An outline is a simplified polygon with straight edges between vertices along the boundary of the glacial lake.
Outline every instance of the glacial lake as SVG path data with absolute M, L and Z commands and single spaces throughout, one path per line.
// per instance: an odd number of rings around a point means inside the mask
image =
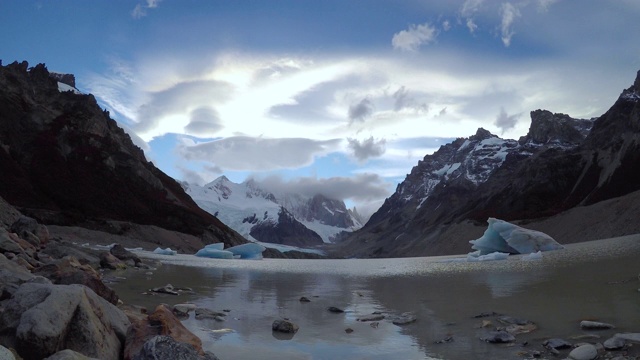
M 128 270 L 108 275 L 125 278 L 111 284 L 125 303 L 146 306 L 151 312 L 158 303 L 174 304 L 188 302 L 217 311 L 228 310 L 226 321 L 196 320 L 193 313 L 182 323 L 202 339 L 204 347 L 223 359 L 523 359 L 536 350 L 543 351 L 542 343 L 545 339 L 557 337 L 573 342 L 603 342 L 617 332 L 640 332 L 640 234 L 620 238 L 568 245 L 566 249 L 544 253 L 541 260 L 523 261 L 521 256 L 510 256 L 507 260 L 484 262 L 448 262 L 456 256 L 387 259 L 311 260 L 225 260 L 198 258 L 190 255 L 164 256 L 146 252 L 137 252 L 141 256 L 162 261 L 163 265 L 154 270 Z M 490 344 L 480 340 L 490 328 L 482 328 L 483 320 L 502 327 L 496 316 L 477 318 L 473 316 L 492 312 L 532 321 L 538 326 L 535 331 L 518 335 L 514 344 Z M 286 317 L 301 327 L 293 337 L 271 332 L 272 321 Z M 146 295 L 145 290 L 166 285 L 192 288 L 194 293 Z M 616 330 L 581 331 L 580 320 L 595 320 L 615 324 Z M 416 316 L 416 323 L 400 326 L 392 324 L 390 317 L 408 312 Z M 374 324 L 356 319 L 378 311 L 388 317 Z M 344 313 L 332 313 L 326 310 L 331 306 L 345 309 Z M 585 335 L 595 337 L 580 340 L 571 338 Z M 311 302 L 299 302 L 302 296 L 307 297 Z

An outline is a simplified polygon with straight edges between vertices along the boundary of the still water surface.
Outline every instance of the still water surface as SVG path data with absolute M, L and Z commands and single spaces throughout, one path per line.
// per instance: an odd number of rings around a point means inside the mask
M 617 332 L 640 332 L 640 235 L 609 240 L 569 245 L 566 250 L 545 253 L 542 260 L 523 262 L 519 256 L 511 256 L 508 260 L 478 263 L 445 262 L 452 257 L 384 259 L 318 260 L 283 260 L 269 259 L 254 261 L 206 259 L 185 255 L 171 257 L 145 253 L 140 255 L 161 260 L 164 264 L 149 274 L 145 271 L 129 270 L 121 274 L 127 279 L 111 285 L 126 303 L 146 306 L 152 310 L 159 303 L 175 304 L 189 302 L 217 311 L 230 310 L 226 321 L 196 320 L 193 315 L 183 323 L 203 340 L 204 347 L 224 359 L 522 359 L 522 353 L 545 349 L 540 344 L 550 337 L 570 337 L 590 333 L 580 330 L 579 321 L 589 319 L 613 323 L 617 329 L 598 332 L 601 342 Z M 510 346 L 489 344 L 479 340 L 488 329 L 480 327 L 482 320 L 490 320 L 496 326 L 500 326 L 495 317 L 480 319 L 473 317 L 484 312 L 493 312 L 534 321 L 539 328 L 531 333 L 518 335 L 516 343 Z M 272 321 L 287 317 L 301 328 L 292 338 L 271 332 Z M 195 293 L 176 295 L 142 295 L 146 289 L 167 285 L 192 288 Z M 393 325 L 389 318 L 407 312 L 414 314 L 418 320 L 412 324 L 401 326 Z M 374 326 L 356 319 L 378 310 L 388 317 Z M 342 308 L 346 313 L 336 314 L 325 310 L 330 306 Z M 300 303 L 301 296 L 309 297 L 310 303 Z M 435 343 L 449 337 L 451 342 Z

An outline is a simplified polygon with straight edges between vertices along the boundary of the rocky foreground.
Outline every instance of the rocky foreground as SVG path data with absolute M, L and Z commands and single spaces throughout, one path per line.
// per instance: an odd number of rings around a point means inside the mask
M 119 299 L 117 294 L 102 281 L 101 271 L 131 267 L 147 269 L 151 266 L 118 244 L 107 251 L 94 251 L 80 248 L 66 242 L 50 238 L 47 227 L 30 218 L 21 216 L 8 227 L 0 225 L 0 359 L 217 359 L 215 355 L 203 350 L 201 340 L 184 327 L 171 309 L 164 305 L 159 305 L 150 313 L 145 309 L 124 304 Z

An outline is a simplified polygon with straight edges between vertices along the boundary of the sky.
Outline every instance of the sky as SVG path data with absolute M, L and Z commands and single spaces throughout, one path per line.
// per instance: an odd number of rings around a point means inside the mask
M 44 62 L 50 71 L 75 74 L 78 90 L 93 94 L 156 166 L 175 179 L 203 185 L 222 175 L 237 183 L 253 177 L 275 188 L 310 194 L 319 193 L 345 201 L 367 215 L 375 210 L 424 156 L 458 137 L 468 137 L 482 127 L 503 138 L 517 138 L 528 133 L 531 110 L 544 109 L 578 118 L 592 118 L 603 114 L 635 78 L 640 66 L 640 1 L 634 0 L 322 0 L 248 0 L 226 1 L 166 0 L 56 0 L 1 0 L 0 5 L 0 59 L 5 63 L 26 60 L 32 65 Z

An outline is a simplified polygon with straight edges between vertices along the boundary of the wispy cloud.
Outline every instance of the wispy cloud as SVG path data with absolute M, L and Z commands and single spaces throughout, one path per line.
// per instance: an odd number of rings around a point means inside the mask
M 427 45 L 435 41 L 438 34 L 438 32 L 435 27 L 428 23 L 417 25 L 411 24 L 407 30 L 403 30 L 393 35 L 392 41 L 392 45 L 394 49 L 406 51 L 416 51 L 423 45 Z
M 143 3 L 138 3 L 134 8 L 131 13 L 131 16 L 135 19 L 139 19 L 147 15 L 147 10 L 150 9 L 157 8 L 158 4 L 162 1 L 160 0 L 147 0 Z
M 509 47 L 511 43 L 512 38 L 515 33 L 512 27 L 514 22 L 516 18 L 521 17 L 520 10 L 511 3 L 507 2 L 502 4 L 500 11 L 502 19 L 501 24 L 501 38 L 503 42 L 504 46 Z
M 501 129 L 503 134 L 507 131 L 514 128 L 522 114 L 523 113 L 519 113 L 510 115 L 505 111 L 504 107 L 502 107 L 499 114 L 498 114 L 494 123 L 497 127 Z

